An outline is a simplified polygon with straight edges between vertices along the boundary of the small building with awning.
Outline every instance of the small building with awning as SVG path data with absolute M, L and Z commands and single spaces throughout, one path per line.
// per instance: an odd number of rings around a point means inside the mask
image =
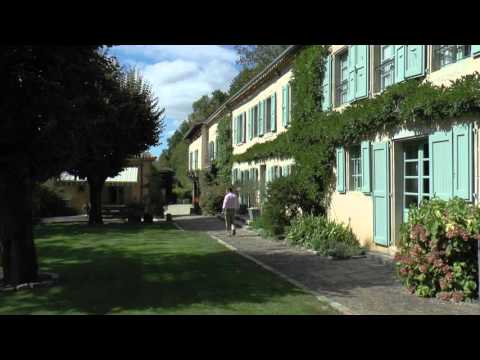
M 149 187 L 152 170 L 152 164 L 156 158 L 146 154 L 137 157 L 129 159 L 124 169 L 117 176 L 107 178 L 105 185 L 102 192 L 102 204 L 107 206 L 110 205 L 127 205 L 132 203 L 149 202 Z M 87 180 L 64 172 L 57 178 L 53 180 L 55 187 L 59 189 L 68 206 L 80 212 L 84 212 L 86 207 L 89 203 L 89 188 Z

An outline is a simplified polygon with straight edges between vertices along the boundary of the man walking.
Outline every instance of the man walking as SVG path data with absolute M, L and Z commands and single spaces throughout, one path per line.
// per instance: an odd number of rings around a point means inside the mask
M 227 233 L 230 233 L 233 237 L 235 234 L 235 227 L 234 222 L 235 214 L 235 210 L 238 209 L 238 200 L 236 195 L 233 191 L 232 187 L 229 187 L 225 196 L 224 199 L 222 210 L 225 216 L 226 228 Z

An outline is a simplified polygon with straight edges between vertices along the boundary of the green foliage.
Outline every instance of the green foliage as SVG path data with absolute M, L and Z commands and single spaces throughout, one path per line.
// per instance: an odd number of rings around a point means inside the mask
M 290 45 L 239 45 L 235 47 L 238 55 L 238 60 L 237 62 L 242 68 L 237 76 L 233 80 L 229 89 L 229 95 L 231 96 L 235 94 L 261 71 L 283 52 Z
M 211 173 L 211 172 L 202 171 L 200 174 L 200 186 L 201 192 L 199 202 L 202 212 L 206 214 L 213 215 L 220 213 L 222 209 L 223 200 L 226 192 L 226 184 L 219 182 L 215 172 Z
M 373 140 L 377 135 L 390 137 L 401 130 L 410 130 L 420 133 L 440 129 L 447 129 L 456 123 L 470 122 L 480 115 L 480 73 L 465 76 L 455 81 L 448 87 L 438 86 L 416 79 L 409 80 L 389 87 L 376 97 L 353 102 L 341 112 L 333 111 L 325 112 L 321 110 L 322 95 L 320 86 L 323 80 L 323 68 L 327 52 L 328 46 L 309 46 L 303 48 L 296 57 L 293 64 L 292 97 L 292 123 L 290 129 L 272 141 L 252 146 L 244 153 L 234 157 L 234 161 L 243 162 L 258 162 L 274 158 L 294 158 L 300 179 L 306 195 L 310 201 L 323 208 L 328 207 L 334 186 L 335 147 L 358 144 L 364 140 Z
M 321 86 L 323 81 L 325 61 L 328 54 L 328 46 L 321 46 L 317 45 L 304 48 L 294 61 L 292 72 L 293 74 L 293 79 L 291 83 L 292 93 L 292 118 L 296 119 L 297 123 L 311 122 L 311 117 L 321 111 L 321 106 L 323 95 Z
M 480 209 L 458 198 L 447 201 L 434 198 L 429 201 L 423 201 L 419 208 L 411 207 L 408 221 L 402 228 L 400 250 L 396 256 L 399 277 L 410 292 L 422 297 L 438 297 L 445 300 L 461 301 L 465 298 L 472 298 L 477 296 L 478 281 L 477 272 L 477 250 L 480 237 Z
M 215 165 L 218 169 L 218 176 L 220 182 L 226 185 L 231 183 L 231 176 L 233 160 L 232 132 L 231 125 L 231 115 L 227 114 L 219 120 L 217 130 L 218 156 L 215 161 Z
M 279 236 L 285 234 L 285 228 L 289 225 L 291 220 L 297 215 L 299 207 L 298 205 L 302 200 L 302 195 L 295 183 L 295 176 L 290 176 L 288 177 L 281 177 L 269 183 L 266 194 L 266 198 L 262 206 L 261 221 L 263 228 L 272 236 Z
M 39 184 L 34 187 L 33 192 L 33 217 L 36 222 L 41 218 L 63 216 L 68 216 L 77 215 L 77 212 L 73 209 L 67 206 L 66 202 L 62 197 L 60 193 L 54 189 L 48 186 L 43 184 Z
M 259 73 L 259 69 L 255 68 L 245 68 L 240 71 L 232 81 L 232 82 L 229 88 L 229 92 L 230 96 L 231 96 L 235 94 Z
M 65 46 L 28 45 L 24 46 L 2 46 L 0 53 L 0 77 L 1 91 L 0 106 L 2 117 L 0 124 L 0 181 L 5 181 L 9 176 L 14 181 L 26 179 L 42 182 L 61 173 L 79 154 L 73 145 L 76 140 L 85 136 L 77 125 L 83 123 L 93 127 L 95 120 L 86 116 L 90 105 L 97 111 L 102 111 L 102 103 L 96 84 L 105 78 L 105 68 L 110 66 L 110 61 L 103 55 L 100 46 Z
M 303 215 L 295 218 L 292 222 L 287 235 L 287 241 L 291 244 L 298 245 L 318 251 L 320 255 L 327 256 L 331 256 L 339 258 L 346 258 L 363 253 L 364 251 L 360 246 L 358 240 L 350 228 L 343 224 L 339 224 L 329 220 L 325 216 Z
M 275 140 L 256 144 L 252 146 L 244 153 L 233 156 L 233 161 L 238 163 L 245 162 L 259 162 L 263 160 L 272 158 L 283 159 L 288 159 L 292 157 L 290 146 L 291 142 L 288 140 L 292 137 L 288 131 L 280 134 Z
M 179 186 L 175 186 L 172 191 L 173 196 L 177 203 L 181 203 L 187 201 L 187 202 L 191 202 L 192 194 L 192 189 L 190 188 L 184 188 Z
M 188 140 L 184 140 L 184 136 L 191 126 L 196 123 L 204 121 L 210 115 L 226 101 L 228 94 L 216 89 L 210 96 L 205 95 L 201 97 L 192 104 L 193 111 L 168 140 L 167 147 L 162 153 L 159 160 L 163 167 L 171 168 L 175 173 L 175 181 L 173 193 L 177 196 L 177 199 L 186 199 L 191 197 L 191 181 L 188 177 L 188 150 L 189 144 Z
M 242 66 L 246 68 L 257 68 L 262 69 L 267 66 L 284 51 L 290 46 L 288 45 L 238 45 L 234 47 L 237 51 L 239 57 L 237 63 Z

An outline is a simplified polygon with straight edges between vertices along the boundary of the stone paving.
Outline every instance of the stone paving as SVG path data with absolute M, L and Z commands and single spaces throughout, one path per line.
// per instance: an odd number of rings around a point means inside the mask
M 242 228 L 237 230 L 237 235 L 233 237 L 226 234 L 224 227 L 224 223 L 215 217 L 200 216 L 177 217 L 173 220 L 182 228 L 188 231 L 202 231 L 219 238 L 226 243 L 234 247 L 243 253 L 295 280 L 318 295 L 323 296 L 348 308 L 355 314 L 363 314 L 400 315 L 405 314 L 420 315 L 424 314 L 453 315 L 473 314 L 480 315 L 480 303 L 476 302 L 458 304 L 442 302 L 435 299 L 423 299 L 407 293 L 395 278 L 393 262 L 381 261 L 375 257 L 345 260 L 330 260 L 302 249 L 289 247 L 283 242 L 264 239 L 252 231 Z

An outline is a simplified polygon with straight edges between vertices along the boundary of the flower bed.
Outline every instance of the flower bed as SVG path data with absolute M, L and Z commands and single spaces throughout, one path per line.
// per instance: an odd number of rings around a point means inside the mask
M 287 243 L 295 245 L 299 245 L 305 248 L 315 250 L 319 255 L 326 256 L 337 259 L 343 259 L 358 256 L 364 254 L 365 250 L 361 248 L 357 238 L 350 228 L 343 224 L 339 224 L 329 220 L 325 217 L 321 216 L 305 215 L 296 217 L 292 222 L 287 234 Z

